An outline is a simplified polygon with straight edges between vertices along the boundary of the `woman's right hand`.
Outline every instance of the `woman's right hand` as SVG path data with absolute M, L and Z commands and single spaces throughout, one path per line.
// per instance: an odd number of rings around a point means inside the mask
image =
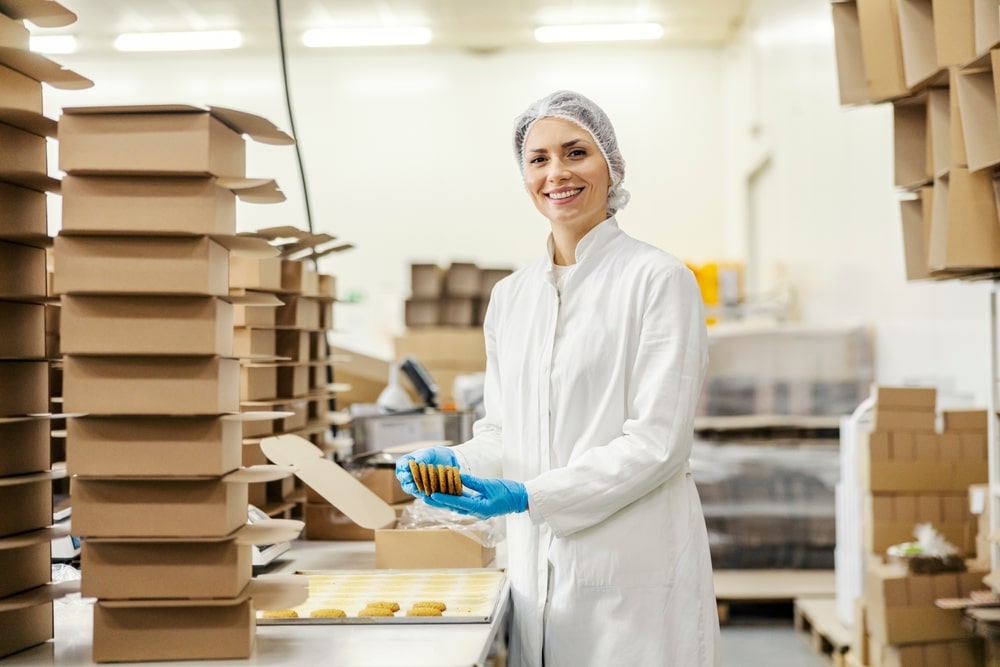
M 417 497 L 422 497 L 426 495 L 418 489 L 414 481 L 409 466 L 411 460 L 418 464 L 423 463 L 430 465 L 441 465 L 458 467 L 458 461 L 450 447 L 437 446 L 416 450 L 397 459 L 395 473 L 398 481 L 405 492 Z

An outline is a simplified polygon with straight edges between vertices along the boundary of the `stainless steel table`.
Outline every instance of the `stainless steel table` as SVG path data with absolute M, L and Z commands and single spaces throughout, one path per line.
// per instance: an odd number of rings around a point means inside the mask
M 256 652 L 247 660 L 200 661 L 196 664 L 230 667 L 241 664 L 262 665 L 335 665 L 339 667 L 469 667 L 485 665 L 490 651 L 503 632 L 510 615 L 509 584 L 505 584 L 500 601 L 490 623 L 427 625 L 318 625 L 304 626 L 270 625 L 257 627 Z M 92 607 L 89 601 L 73 597 L 55 603 L 55 639 L 0 661 L 4 665 L 57 665 L 61 667 L 74 667 L 96 664 L 91 661 Z M 299 570 L 326 569 L 374 569 L 374 547 L 372 542 L 294 542 L 292 548 L 270 573 L 289 573 Z M 183 662 L 145 662 L 140 664 L 150 667 L 179 667 Z

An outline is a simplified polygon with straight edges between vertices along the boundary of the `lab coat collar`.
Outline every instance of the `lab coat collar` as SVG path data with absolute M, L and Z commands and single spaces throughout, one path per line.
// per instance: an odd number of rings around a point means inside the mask
M 602 248 L 615 236 L 620 233 L 620 229 L 615 218 L 612 216 L 600 223 L 592 229 L 579 241 L 575 250 L 576 264 L 583 263 L 587 258 L 597 256 Z M 550 281 L 552 278 L 554 267 L 553 259 L 555 250 L 553 237 L 550 231 L 546 244 L 547 250 L 547 263 L 546 268 Z

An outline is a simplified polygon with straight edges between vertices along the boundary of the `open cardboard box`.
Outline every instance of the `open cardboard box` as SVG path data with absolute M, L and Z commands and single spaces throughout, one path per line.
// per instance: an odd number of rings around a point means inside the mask
M 284 201 L 284 196 L 272 179 L 193 177 L 164 178 L 141 176 L 126 177 L 98 176 L 94 177 L 67 175 L 62 181 L 62 234 L 133 234 L 236 235 L 236 198 L 248 203 L 275 203 Z
M 870 100 L 866 78 L 857 4 L 854 0 L 842 0 L 831 3 L 834 30 L 837 70 L 841 104 L 867 104 Z
M 967 271 L 988 268 L 1000 267 L 1000 224 L 998 220 L 992 176 L 988 171 L 971 172 L 967 169 L 954 167 L 946 177 L 935 179 L 934 186 L 932 222 L 928 258 L 929 268 L 933 271 Z
M 484 546 L 464 534 L 448 529 L 396 529 L 396 511 L 347 471 L 335 463 L 323 457 L 322 451 L 304 439 L 294 435 L 283 435 L 262 439 L 261 448 L 270 461 L 280 465 L 296 466 L 296 476 L 328 502 L 361 527 L 375 530 L 376 568 L 421 568 L 482 567 L 488 565 L 495 557 L 495 550 Z
M 931 171 L 933 159 L 929 142 L 928 115 L 928 95 L 918 95 L 904 100 L 896 101 L 893 106 L 895 186 L 909 189 L 921 186 L 931 181 L 932 175 Z
M 252 578 L 252 546 L 287 542 L 298 537 L 305 525 L 301 521 L 272 519 L 243 526 L 229 535 L 219 538 L 141 538 L 128 540 L 111 538 L 89 538 L 82 543 L 81 567 L 85 573 L 81 586 L 81 595 L 107 600 L 236 598 Z
M 940 73 L 941 67 L 938 63 L 934 19 L 933 4 L 932 0 L 897 0 L 905 83 L 908 87 L 915 88 L 924 84 L 930 79 Z
M 237 597 L 221 599 L 153 600 L 99 600 L 94 608 L 93 660 L 97 662 L 115 662 L 161 660 L 197 660 L 249 658 L 254 648 L 256 625 L 256 610 L 289 608 L 302 604 L 308 597 L 308 583 L 306 577 L 274 575 L 267 575 L 253 579 Z
M 120 417 L 74 416 L 67 420 L 66 450 L 68 473 L 83 477 L 132 477 L 213 476 L 224 475 L 238 469 L 242 462 L 242 429 L 244 424 L 277 419 L 288 413 L 276 412 L 247 412 L 225 416 Z
M 947 67 L 964 64 L 974 59 L 976 55 L 974 20 L 974 0 L 933 0 L 933 17 L 938 66 Z
M 64 109 L 59 125 L 59 167 L 68 174 L 211 175 L 237 177 L 245 176 L 245 146 L 243 135 L 262 143 L 288 145 L 295 143 L 289 136 L 261 117 L 231 109 L 182 105 L 151 105 L 147 106 L 79 107 Z
M 239 412 L 239 380 L 240 364 L 238 360 L 215 357 L 102 357 L 68 356 L 63 361 L 64 408 L 67 412 L 106 415 L 214 415 Z
M 278 466 L 257 466 L 237 470 L 222 477 L 106 478 L 73 477 L 71 488 L 73 503 L 73 534 L 85 537 L 183 537 L 198 538 L 227 536 L 247 522 L 248 484 L 276 480 L 293 474 L 290 468 Z
M 906 280 L 911 281 L 932 278 L 928 265 L 928 254 L 933 206 L 933 187 L 924 187 L 919 190 L 917 198 L 900 201 L 902 231 L 903 239 Z
M 985 56 L 958 70 L 956 79 L 968 167 L 973 172 L 1000 164 L 1000 120 L 998 120 L 996 87 L 1000 82 L 997 76 L 1000 72 L 1000 49 L 992 54 Z M 1000 18 L 996 18 L 997 23 L 1000 24 Z
M 857 5 L 864 63 L 869 94 L 872 101 L 885 101 L 907 95 L 910 91 L 905 81 L 898 8 L 898 0 L 857 0 Z

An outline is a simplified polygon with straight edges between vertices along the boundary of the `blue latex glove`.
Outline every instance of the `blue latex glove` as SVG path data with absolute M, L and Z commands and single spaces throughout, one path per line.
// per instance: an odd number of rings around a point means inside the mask
M 441 465 L 458 467 L 458 461 L 450 447 L 438 446 L 416 450 L 397 459 L 395 471 L 396 476 L 403 490 L 411 495 L 422 498 L 425 494 L 418 489 L 413 479 L 409 466 L 409 461 L 413 460 L 418 464 L 422 462 L 431 465 Z
M 435 493 L 425 498 L 425 502 L 430 505 L 451 510 L 482 519 L 526 511 L 528 507 L 528 496 L 524 484 L 511 480 L 496 478 L 478 478 L 464 473 L 461 477 L 463 485 L 463 495 L 459 496 L 440 493 Z

